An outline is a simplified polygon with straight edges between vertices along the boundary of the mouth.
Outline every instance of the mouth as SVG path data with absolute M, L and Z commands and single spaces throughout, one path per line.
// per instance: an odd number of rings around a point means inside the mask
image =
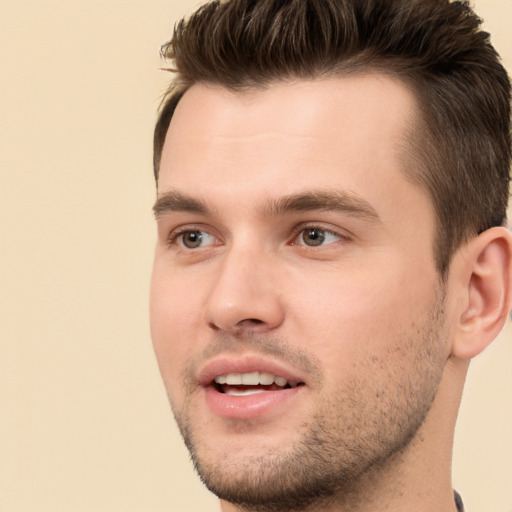
M 246 354 L 242 356 L 222 356 L 208 362 L 198 373 L 198 386 L 203 389 L 205 402 L 209 410 L 217 417 L 243 420 L 248 419 L 281 417 L 284 411 L 296 404 L 299 396 L 305 397 L 304 393 L 308 386 L 306 379 L 308 374 L 301 369 L 289 367 L 285 364 L 255 355 Z
M 292 380 L 266 372 L 253 371 L 245 373 L 231 373 L 216 376 L 213 380 L 212 385 L 218 392 L 231 396 L 237 396 L 241 397 L 254 395 L 272 391 L 272 392 L 295 388 L 304 385 L 304 382 Z

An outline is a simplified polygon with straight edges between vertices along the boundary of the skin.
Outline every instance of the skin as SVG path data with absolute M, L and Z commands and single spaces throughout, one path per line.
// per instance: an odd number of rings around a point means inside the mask
M 156 208 L 158 231 L 151 291 L 151 327 L 155 352 L 176 419 L 204 482 L 221 497 L 222 511 L 247 510 L 455 511 L 450 479 L 450 458 L 454 425 L 469 357 L 479 349 L 459 334 L 462 317 L 466 328 L 478 311 L 471 298 L 488 296 L 481 285 L 468 292 L 474 271 L 470 264 L 499 234 L 456 255 L 454 268 L 446 282 L 441 282 L 433 260 L 434 213 L 428 196 L 407 179 L 401 152 L 415 109 L 415 98 L 403 83 L 375 74 L 325 80 L 278 82 L 263 90 L 234 93 L 217 86 L 195 85 L 185 94 L 174 115 L 163 150 Z M 301 382 L 301 386 L 273 405 L 250 411 L 248 406 L 230 416 L 212 409 L 202 377 L 219 360 L 240 366 L 252 358 L 262 365 L 275 365 Z M 318 246 L 310 243 L 318 233 L 326 237 Z M 497 248 L 495 260 L 506 261 Z M 508 239 L 499 246 L 509 249 Z

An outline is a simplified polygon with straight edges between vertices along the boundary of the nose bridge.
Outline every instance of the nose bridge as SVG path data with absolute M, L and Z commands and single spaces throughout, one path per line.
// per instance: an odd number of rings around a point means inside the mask
M 261 245 L 247 241 L 240 241 L 232 244 L 223 257 L 218 268 L 218 275 L 215 280 L 208 298 L 206 310 L 208 324 L 217 330 L 230 331 L 246 328 L 253 330 L 267 330 L 277 327 L 283 320 L 283 310 L 278 291 L 277 282 L 275 278 L 275 263 L 274 255 L 265 250 Z

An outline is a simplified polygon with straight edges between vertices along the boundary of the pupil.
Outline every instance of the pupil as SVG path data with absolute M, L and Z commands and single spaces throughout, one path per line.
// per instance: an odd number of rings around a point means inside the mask
M 199 246 L 201 242 L 202 238 L 202 236 L 200 232 L 197 231 L 193 232 L 188 232 L 184 238 L 184 243 L 186 247 L 191 248 L 195 248 Z
M 303 239 L 306 244 L 312 246 L 317 246 L 323 243 L 325 239 L 325 235 L 322 230 L 315 228 L 307 229 L 303 235 Z

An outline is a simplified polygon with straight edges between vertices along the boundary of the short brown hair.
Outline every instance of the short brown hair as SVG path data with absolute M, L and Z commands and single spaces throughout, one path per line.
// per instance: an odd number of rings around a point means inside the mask
M 262 88 L 277 80 L 290 79 L 310 79 L 345 75 L 352 72 L 383 72 L 402 80 L 412 88 L 418 100 L 419 112 L 407 149 L 408 175 L 429 193 L 436 213 L 437 227 L 434 254 L 438 270 L 444 277 L 454 251 L 469 238 L 491 227 L 503 224 L 506 218 L 511 154 L 510 115 L 510 82 L 487 33 L 480 29 L 481 21 L 465 1 L 427 0 L 218 0 L 208 3 L 176 25 L 172 39 L 162 47 L 163 58 L 172 61 L 176 76 L 164 98 L 154 134 L 154 170 L 157 183 L 162 149 L 171 119 L 178 102 L 189 87 L 197 82 L 217 84 L 236 91 L 252 88 Z

